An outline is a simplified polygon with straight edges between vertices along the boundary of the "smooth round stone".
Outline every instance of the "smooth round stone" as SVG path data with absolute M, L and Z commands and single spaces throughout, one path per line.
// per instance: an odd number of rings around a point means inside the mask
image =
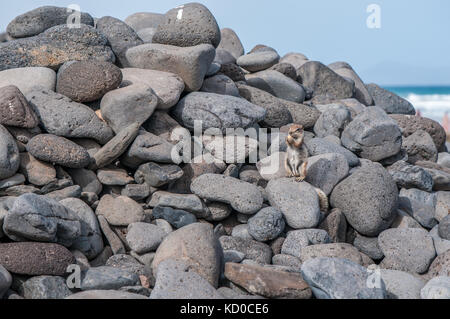
M 446 240 L 450 240 L 450 215 L 446 215 L 448 216 L 446 217 L 440 222 L 438 230 L 439 232 L 439 236 L 444 239 Z
M 133 83 L 134 84 L 141 83 L 151 87 L 155 94 L 159 99 L 157 109 L 163 110 L 167 110 L 177 104 L 185 87 L 184 82 L 178 75 L 172 73 L 154 70 L 149 70 L 133 68 L 126 68 L 121 70 L 123 77 L 123 84 Z
M 144 254 L 149 252 L 156 251 L 157 248 L 166 236 L 165 231 L 159 227 L 151 224 L 143 223 L 133 223 L 128 226 L 128 232 L 126 238 L 129 245 L 132 250 L 139 254 Z
M 448 250 L 435 258 L 429 269 L 428 274 L 427 274 L 429 278 L 431 278 L 439 276 L 450 276 L 450 251 Z
M 138 83 L 108 92 L 101 100 L 101 114 L 103 118 L 113 130 L 117 134 L 126 127 L 136 123 L 142 124 L 149 119 L 156 109 L 158 102 L 158 98 L 150 87 L 144 84 Z
M 144 211 L 142 207 L 136 202 L 130 198 L 121 196 L 115 198 L 110 195 L 104 195 L 101 199 L 96 210 L 96 214 L 104 216 L 108 222 L 110 224 L 114 226 L 127 226 L 133 223 L 142 222 L 144 218 Z
M 424 281 L 409 273 L 395 270 L 381 269 L 381 278 L 384 282 L 386 286 L 387 296 L 388 299 L 421 299 L 420 293 L 425 284 Z
M 2 125 L 0 125 L 0 180 L 6 179 L 11 177 L 15 175 L 19 168 L 20 162 L 19 150 L 16 141 L 6 128 Z
M 283 214 L 286 220 L 287 225 L 295 229 L 304 229 L 315 228 L 320 223 L 320 214 L 319 199 L 317 193 L 313 187 L 307 183 L 297 183 L 294 179 L 282 178 L 281 179 L 271 180 L 266 189 L 270 202 L 272 206 L 279 209 Z
M 82 168 L 87 166 L 90 161 L 90 157 L 87 151 L 82 147 L 65 138 L 47 134 L 34 136 L 27 145 L 27 149 L 30 154 L 36 158 L 45 162 L 57 164 L 69 168 Z
M 64 299 L 83 300 L 123 300 L 121 299 L 129 300 L 133 300 L 144 299 L 148 300 L 148 297 L 139 294 L 131 293 L 123 291 L 109 290 L 88 290 L 90 291 L 85 291 L 73 294 Z
M 235 83 L 228 77 L 220 74 L 206 79 L 205 80 L 201 89 L 202 92 L 214 93 L 218 94 L 235 96 L 240 97 L 238 88 L 237 88 Z
M 238 58 L 236 63 L 247 71 L 254 72 L 262 71 L 268 69 L 273 66 L 279 62 L 280 56 L 276 52 L 272 51 L 265 51 L 261 52 L 258 52 L 245 55 Z
M 178 121 L 185 127 L 189 129 L 194 129 L 194 121 L 202 121 L 202 129 L 205 130 L 209 128 L 217 128 L 225 132 L 227 128 L 246 128 L 250 127 L 264 119 L 266 115 L 266 110 L 243 99 L 232 96 L 201 92 L 195 92 L 189 94 L 181 100 L 173 110 L 173 114 Z
M 3 44 L 0 53 L 0 70 L 10 69 L 24 67 L 47 67 L 57 69 L 66 62 L 71 61 L 96 60 L 114 62 L 115 58 L 114 54 L 109 45 L 106 37 L 94 28 L 88 25 L 82 24 L 77 28 L 73 28 L 69 25 L 64 24 L 53 27 L 34 37 L 15 40 Z
M 151 28 L 157 28 L 159 24 L 163 23 L 165 18 L 164 14 L 145 12 L 139 12 L 131 15 L 127 17 L 124 21 L 126 23 L 130 26 L 137 32 L 144 29 Z
M 277 63 L 270 69 L 281 73 L 282 74 L 294 80 L 295 82 L 297 79 L 297 73 L 295 68 L 292 64 L 286 63 Z
M 92 102 L 100 99 L 108 92 L 118 88 L 122 81 L 122 74 L 119 68 L 113 64 L 108 62 L 92 61 L 82 61 L 78 62 L 70 63 L 67 67 L 63 66 L 63 71 L 59 70 L 58 77 L 57 86 L 56 88 L 57 92 L 68 97 L 74 101 L 83 103 L 88 102 Z
M 375 84 L 371 83 L 371 84 L 366 85 L 367 91 L 373 99 L 374 104 L 382 108 L 389 114 L 398 114 L 415 115 L 416 111 L 413 105 L 407 100 L 402 98 L 397 95 L 382 88 Z M 369 103 L 365 105 L 370 105 Z
M 236 60 L 232 54 L 226 50 L 220 49 L 216 49 L 216 54 L 215 58 L 213 62 L 217 63 L 221 65 L 223 64 L 236 63 Z
M 42 243 L 33 243 L 28 242 L 22 243 L 0 244 L 0 264 L 4 266 L 9 272 L 20 275 L 37 276 L 43 275 L 66 276 L 66 271 L 68 266 L 76 263 L 76 260 L 70 251 L 64 247 L 56 244 Z
M 159 277 L 159 267 L 165 260 L 172 259 L 184 262 L 189 266 L 192 271 L 197 273 L 208 281 L 212 286 L 217 287 L 221 270 L 221 266 L 223 261 L 223 252 L 217 239 L 214 235 L 212 226 L 208 224 L 195 223 L 182 228 L 169 234 L 164 240 L 157 250 L 152 266 L 153 274 Z
M 143 42 L 134 30 L 124 22 L 118 19 L 109 16 L 96 20 L 96 27 L 99 32 L 106 36 L 109 44 L 116 57 L 118 66 L 123 67 L 130 67 L 129 63 L 126 57 L 126 53 L 128 49 L 143 44 Z
M 156 277 L 156 284 L 149 299 L 184 299 L 188 300 L 197 299 L 223 299 L 223 296 L 217 292 L 216 288 L 202 276 L 195 271 L 188 262 L 177 260 L 169 259 L 161 262 L 158 268 L 158 273 Z
M 169 207 L 156 206 L 152 212 L 152 217 L 165 220 L 168 222 L 174 227 L 178 229 L 197 222 L 197 219 L 195 215 L 189 212 L 182 210 L 176 209 Z
M 6 189 L 12 187 L 24 184 L 25 182 L 25 176 L 21 174 L 17 174 L 7 179 L 1 180 L 0 183 L 0 190 L 2 189 Z
M 253 217 L 249 219 L 248 224 L 248 231 L 252 237 L 258 241 L 265 242 L 276 238 L 283 232 L 285 227 L 285 223 L 283 215 L 280 211 L 272 207 L 269 207 L 264 209 L 259 212 Z
M 241 213 L 251 215 L 259 211 L 262 207 L 264 199 L 262 194 L 258 187 L 252 184 L 230 177 L 226 177 L 222 175 L 212 174 L 205 174 L 195 179 L 190 186 L 193 193 L 204 199 L 230 204 L 235 210 Z
M 221 40 L 218 49 L 222 49 L 226 50 L 232 54 L 235 59 L 237 59 L 244 54 L 244 48 L 238 36 L 235 32 L 235 31 L 229 28 L 225 28 L 221 30 Z
M 319 299 L 385 299 L 386 293 L 384 282 L 381 279 L 380 287 L 372 287 L 368 285 L 370 273 L 367 269 L 353 262 L 346 259 L 332 258 L 316 258 L 308 261 L 302 265 L 301 272 L 304 279 L 310 286 L 315 297 Z
M 64 299 L 72 294 L 67 286 L 65 278 L 57 276 L 40 276 L 36 277 L 32 277 L 23 284 L 23 294 L 25 299 L 44 299 L 49 300 L 54 299 Z
M 293 102 L 297 103 L 301 103 L 305 100 L 306 94 L 305 90 L 299 83 L 276 71 L 272 70 L 266 70 L 255 73 L 247 75 L 246 76 L 247 83 L 251 86 L 253 86 L 268 92 L 282 99 Z
M 29 105 L 26 99 L 19 89 L 15 86 L 10 85 L 5 87 L 0 87 L 0 124 L 10 126 L 25 128 L 35 128 L 39 123 L 38 119 L 36 115 Z
M 400 191 L 399 204 L 399 208 L 403 210 L 407 213 L 417 221 L 424 227 L 429 228 L 433 228 L 437 223 L 436 218 L 435 220 L 436 195 L 432 193 L 427 192 L 412 188 L 413 189 L 403 189 Z
M 183 176 L 184 174 L 183 170 L 178 166 L 174 165 L 159 165 L 155 163 L 148 163 L 140 166 L 136 172 L 134 177 L 137 183 L 141 184 L 145 183 L 152 187 L 161 187 L 177 180 Z
M 302 258 L 302 249 L 308 246 L 313 245 L 318 245 L 327 244 L 331 242 L 331 240 L 328 234 L 325 230 L 313 229 L 304 229 L 306 230 L 290 231 L 282 245 L 281 252 L 283 254 L 293 256 L 298 258 Z
M 172 9 L 165 14 L 165 20 L 159 25 L 152 41 L 156 43 L 185 47 L 193 46 L 201 44 L 210 44 L 217 48 L 221 39 L 221 34 L 216 20 L 208 8 L 201 4 L 197 3 L 189 3 Z
M 381 260 L 384 256 L 384 255 L 379 246 L 377 237 L 366 237 L 359 234 L 357 234 L 355 239 L 352 244 L 362 252 L 367 255 L 371 258 L 375 260 Z
M 215 51 L 213 46 L 207 44 L 203 44 L 191 47 L 181 47 L 153 43 L 146 44 L 131 48 L 126 53 L 127 59 L 131 67 L 135 68 L 156 70 L 173 73 L 179 76 L 184 81 L 188 92 L 198 91 L 202 86 L 204 78 L 208 71 L 215 56 Z
M 380 248 L 386 257 L 383 261 L 383 265 L 390 269 L 406 271 L 421 274 L 426 272 L 429 268 L 436 255 L 433 239 L 428 233 L 428 232 L 422 229 L 410 229 L 389 229 L 380 234 L 378 238 Z
M 141 38 L 144 43 L 152 43 L 154 35 L 156 32 L 156 28 L 146 28 L 138 31 L 137 30 L 137 35 Z
M 34 36 L 54 26 L 67 24 L 73 12 L 64 7 L 48 6 L 42 6 L 18 16 L 10 22 L 7 28 L 7 31 L 10 36 L 14 38 L 22 38 Z M 94 20 L 88 13 L 80 12 L 80 23 L 87 25 L 94 26 Z
M 311 156 L 315 156 L 323 154 L 332 153 L 337 153 L 345 156 L 347 160 L 350 167 L 354 167 L 359 165 L 360 161 L 358 157 L 350 151 L 343 147 L 337 144 L 326 139 L 319 138 L 316 138 L 305 141 L 305 145 L 306 145 Z
M 122 169 L 113 169 L 103 168 L 105 169 L 100 169 L 97 171 L 97 175 L 98 179 L 102 184 L 110 186 L 124 186 L 133 182 L 134 182 L 134 179 L 130 176 L 129 176 L 127 171 Z
M 379 164 L 372 164 L 359 168 L 335 187 L 331 195 L 330 201 L 332 208 L 338 208 L 344 213 L 349 224 L 357 231 L 361 234 L 370 237 L 378 236 L 381 232 L 390 227 L 395 217 L 399 199 L 397 186 L 388 172 Z
M 40 87 L 50 90 L 55 90 L 56 82 L 56 74 L 54 70 L 48 68 L 40 67 L 27 67 L 23 68 L 18 68 L 2 71 L 0 73 L 0 87 L 11 85 L 18 87 L 21 92 L 25 95 L 34 90 Z
M 116 290 L 126 286 L 136 286 L 139 282 L 139 275 L 120 269 L 112 267 L 103 266 L 103 267 L 90 268 L 82 273 L 81 284 L 81 290 Z
M 242 224 L 234 227 L 231 234 L 233 236 L 231 237 L 241 238 L 239 239 L 253 240 L 253 238 L 249 233 L 247 224 Z
M 446 277 L 440 276 L 442 277 L 436 277 L 429 281 L 421 291 L 421 295 L 422 299 L 441 299 L 446 300 L 450 299 L 450 277 Z
M 29 182 L 30 183 L 37 186 L 44 186 L 50 183 L 55 180 L 57 174 L 55 169 L 52 164 L 43 162 L 35 158 L 29 153 L 25 152 L 26 153 L 20 153 L 20 161 L 21 159 L 20 167 L 21 171 L 26 177 Z
M 235 250 L 245 254 L 246 260 L 250 260 L 262 265 L 269 264 L 271 263 L 272 255 L 273 255 L 272 250 L 269 245 L 249 239 L 245 239 L 229 236 L 221 236 L 220 239 L 220 243 L 224 250 Z
M 158 191 L 153 193 L 151 198 L 148 202 L 148 206 L 153 208 L 158 206 L 165 207 L 173 207 L 171 208 L 187 211 L 192 213 L 200 218 L 203 218 L 209 215 L 208 209 L 205 204 L 197 195 L 189 194 L 183 194 L 171 193 L 163 191 Z

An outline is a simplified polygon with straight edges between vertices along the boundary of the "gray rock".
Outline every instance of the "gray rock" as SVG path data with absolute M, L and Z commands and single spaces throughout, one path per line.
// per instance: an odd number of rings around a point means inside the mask
M 314 156 L 331 153 L 335 153 L 343 155 L 347 160 L 350 167 L 358 166 L 360 162 L 357 156 L 350 151 L 343 147 L 332 142 L 326 139 L 318 138 L 313 138 L 315 139 L 306 140 L 305 143 L 310 155 Z
M 319 226 L 319 228 L 326 231 L 331 239 L 333 243 L 341 243 L 346 242 L 347 228 L 347 222 L 344 214 L 338 209 L 333 209 L 331 212 L 323 221 Z
M 149 206 L 153 208 L 158 206 L 167 207 L 171 207 L 175 209 L 187 211 L 192 213 L 200 218 L 204 218 L 209 215 L 208 208 L 205 204 L 197 195 L 189 194 L 178 194 L 161 191 L 157 191 L 152 195 L 151 199 L 148 203 Z
M 422 130 L 417 131 L 403 140 L 403 148 L 407 152 L 408 156 L 408 162 L 414 164 L 418 161 L 426 161 L 437 162 L 438 156 L 438 151 L 432 138 L 427 132 Z
M 269 207 L 264 209 L 259 212 L 253 217 L 248 220 L 248 230 L 251 236 L 258 241 L 264 242 L 269 241 L 275 239 L 283 232 L 285 227 L 285 223 L 283 215 L 280 211 L 272 207 Z
M 103 266 L 103 267 L 90 268 L 86 271 L 82 272 L 81 281 L 81 290 L 85 291 L 90 290 L 117 290 L 125 286 L 132 286 L 136 285 L 140 282 L 138 275 L 121 269 L 110 267 Z
M 439 153 L 438 156 L 438 161 L 437 163 L 442 166 L 448 168 L 450 168 L 450 153 L 446 153 L 447 152 L 443 153 Z
M 43 6 L 27 12 L 17 17 L 8 24 L 7 31 L 10 37 L 17 38 L 24 38 L 37 35 L 54 26 L 67 24 L 72 22 L 71 17 L 75 12 L 64 7 L 48 6 Z M 88 13 L 80 12 L 80 23 L 87 25 L 94 26 L 94 19 Z
M 85 291 L 73 294 L 65 299 L 72 300 L 86 300 L 84 299 L 91 300 L 131 300 L 144 299 L 148 300 L 148 297 L 138 294 L 121 291 L 111 290 L 88 290 L 90 291 Z
M 92 61 L 82 61 L 78 62 L 69 62 L 59 69 L 56 91 L 59 93 L 73 100 L 73 101 L 82 103 L 87 102 L 93 102 L 101 99 L 104 95 L 110 91 L 118 88 L 122 81 L 122 74 L 119 68 L 113 64 L 108 62 Z
M 122 169 L 113 169 L 103 168 L 105 169 L 100 169 L 97 171 L 97 175 L 98 179 L 103 185 L 114 186 L 124 186 L 133 182 L 135 182 L 134 181 L 133 177 L 129 176 L 128 172 L 126 170 Z
M 164 230 L 157 226 L 151 224 L 143 223 L 133 223 L 128 226 L 128 232 L 126 238 L 127 242 L 132 250 L 139 254 L 144 254 L 149 252 L 156 251 L 157 248 L 166 236 Z
M 237 65 L 238 65 L 246 70 L 251 72 L 255 72 L 262 71 L 268 69 L 273 66 L 279 62 L 280 56 L 274 51 L 263 51 L 261 52 L 256 52 L 241 56 L 237 60 Z
M 234 82 L 245 81 L 246 81 L 244 71 L 240 67 L 235 64 L 227 64 L 221 65 L 218 72 L 227 76 L 233 80 Z M 212 69 L 214 66 L 214 62 L 211 66 Z
M 306 181 L 312 185 L 322 190 L 326 195 L 330 195 L 335 186 L 348 176 L 349 170 L 349 166 L 347 160 L 343 155 L 336 153 L 329 153 L 308 158 L 307 175 Z
M 266 115 L 266 110 L 243 99 L 232 96 L 221 95 L 217 94 L 200 92 L 195 92 L 188 95 L 180 101 L 173 111 L 175 118 L 181 122 L 187 129 L 194 129 L 194 121 L 201 121 L 202 129 L 216 128 L 222 130 L 225 134 L 226 128 L 242 128 L 246 129 L 263 120 Z
M 123 164 L 130 167 L 137 168 L 142 164 L 150 162 L 165 163 L 173 163 L 172 152 L 175 146 L 166 140 L 160 137 L 150 133 L 141 131 L 135 139 L 122 158 Z
M 176 209 L 169 207 L 156 206 L 152 211 L 152 215 L 154 218 L 166 220 L 168 222 L 174 227 L 178 229 L 194 223 L 197 223 L 197 219 L 195 215 L 186 211 L 182 210 Z
M 439 227 L 439 234 L 443 239 L 450 240 L 450 215 L 448 215 L 440 222 Z M 439 198 L 439 193 L 438 196 Z
M 177 180 L 183 176 L 184 174 L 183 170 L 178 166 L 174 165 L 159 165 L 155 163 L 148 163 L 140 166 L 136 172 L 134 177 L 137 183 L 141 184 L 145 183 L 152 187 L 158 188 L 168 184 Z
M 398 161 L 393 165 L 387 168 L 390 174 L 391 174 L 394 180 L 400 188 L 416 188 L 420 189 L 424 191 L 431 192 L 433 188 L 433 179 L 431 175 L 427 171 L 420 167 L 411 165 L 403 161 Z
M 192 182 L 191 187 L 192 192 L 202 198 L 208 200 L 226 203 L 231 205 L 235 210 L 241 213 L 251 215 L 259 211 L 262 207 L 264 199 L 262 194 L 258 187 L 252 184 L 230 177 L 226 177 L 222 175 L 212 174 L 206 174 L 197 178 Z
M 82 192 L 87 192 L 94 193 L 98 195 L 101 193 L 103 187 L 96 175 L 93 171 L 85 169 L 69 169 L 68 172 L 72 178 L 75 184 L 81 187 Z
M 416 189 L 402 189 L 399 196 L 399 208 L 405 211 L 423 226 L 430 229 L 434 227 L 437 223 L 435 216 L 436 203 L 437 199 L 435 194 L 423 191 Z
M 169 259 L 160 263 L 158 270 L 158 274 L 156 278 L 156 284 L 153 290 L 150 299 L 185 299 L 189 300 L 196 299 L 223 299 L 222 295 L 218 293 L 215 287 L 211 285 L 208 281 L 197 273 L 193 271 L 189 265 L 181 261 L 177 261 Z
M 294 66 L 294 67 L 297 71 L 297 75 L 299 75 L 298 69 L 304 64 L 309 61 L 307 57 L 303 54 L 299 53 L 290 52 L 281 58 L 280 63 L 288 63 Z
M 104 216 L 107 219 L 108 223 L 114 226 L 127 226 L 130 224 L 143 221 L 144 217 L 144 211 L 142 207 L 138 203 L 131 199 L 127 197 L 121 196 L 115 198 L 110 195 L 104 195 L 101 199 L 96 210 L 96 214 Z
M 352 119 L 351 114 L 348 108 L 342 105 L 338 104 L 332 104 L 322 110 L 318 105 L 318 107 L 322 112 L 314 127 L 314 131 L 317 137 L 322 138 L 332 135 L 340 138 L 343 131 L 346 126 L 350 123 Z
M 238 263 L 242 262 L 245 258 L 245 254 L 241 252 L 233 250 L 228 250 L 224 251 L 224 262 L 225 264 L 230 262 L 233 263 Z
M 295 68 L 292 64 L 286 63 L 278 63 L 271 67 L 271 70 L 275 70 L 292 79 L 295 81 L 297 80 L 297 72 Z
M 232 54 L 235 59 L 238 59 L 240 56 L 244 55 L 244 48 L 238 36 L 235 32 L 235 31 L 229 28 L 225 28 L 221 30 L 221 40 L 218 47 L 216 48 L 226 50 Z
M 447 251 L 450 250 L 450 240 L 446 239 L 439 234 L 439 229 L 442 224 L 441 222 L 441 224 L 436 226 L 431 230 L 429 234 L 433 239 L 436 252 L 438 256 L 443 254 Z
M 306 94 L 304 89 L 299 83 L 276 71 L 272 70 L 266 70 L 255 73 L 246 75 L 246 80 L 249 85 L 260 89 L 272 94 L 279 98 L 289 101 L 297 103 L 301 103 L 305 100 Z
M 299 258 L 290 255 L 280 254 L 279 255 L 275 255 L 272 259 L 272 264 L 280 266 L 289 267 L 296 269 L 297 269 L 299 273 L 302 265 L 302 264 Z
M 38 35 L 33 37 L 21 39 L 0 44 L 1 49 L 0 54 L 0 70 L 4 70 L 25 67 L 47 67 L 57 69 L 66 62 L 75 60 L 79 61 L 92 60 L 115 62 L 114 54 L 108 44 L 107 38 L 92 27 L 81 23 L 79 28 L 73 28 L 69 25 L 61 25 L 53 27 Z
M 153 38 L 153 42 L 157 43 L 182 47 L 189 47 L 202 44 L 209 44 L 217 48 L 221 40 L 221 33 L 215 18 L 208 8 L 201 4 L 197 3 L 189 3 L 172 9 L 166 13 L 164 22 L 160 23 Z
M 4 298 L 3 297 L 10 287 L 12 283 L 12 277 L 10 273 L 1 265 L 0 266 L 0 298 Z
M 450 299 L 450 277 L 440 276 L 442 277 L 436 277 L 429 281 L 422 289 L 420 294 L 422 299 Z
M 81 224 L 76 214 L 72 211 L 56 201 L 47 197 L 29 193 L 24 195 L 16 199 L 12 208 L 5 217 L 3 228 L 6 235 L 15 241 L 36 241 L 54 243 L 58 243 L 63 245 L 69 247 L 74 243 L 81 234 Z
M 420 130 L 426 131 L 432 138 L 438 150 L 438 151 L 442 151 L 445 145 L 446 139 L 446 134 L 444 128 L 437 122 L 427 118 L 410 115 L 393 115 L 389 116 L 397 122 L 405 138 Z
M 436 213 L 435 218 L 440 222 L 442 222 L 449 214 L 448 212 L 450 208 L 450 192 L 437 192 Z
M 111 128 L 118 134 L 123 128 L 135 123 L 142 125 L 145 121 L 147 121 L 154 112 L 158 104 L 158 99 L 151 88 L 143 84 L 134 84 L 129 86 L 112 91 L 111 91 L 104 96 L 101 102 L 101 112 L 102 116 Z
M 349 81 L 342 77 L 326 66 L 317 61 L 309 61 L 300 66 L 297 70 L 298 75 L 303 79 L 303 85 L 313 90 L 313 97 L 324 95 L 328 95 L 336 99 L 344 99 L 353 97 L 355 85 L 353 81 Z
M 165 18 L 163 14 L 146 12 L 138 12 L 140 13 L 135 13 L 127 17 L 124 21 L 130 26 L 137 32 L 144 29 L 149 28 L 157 28 L 159 24 L 163 23 Z
M 252 240 L 228 236 L 220 236 L 220 242 L 224 250 L 233 250 L 238 251 L 246 255 L 245 256 L 246 260 L 251 260 L 256 262 L 262 265 L 271 263 L 272 255 L 272 251 L 270 247 L 266 244 Z
M 353 245 L 360 251 L 368 256 L 374 260 L 379 260 L 383 259 L 384 255 L 380 248 L 378 244 L 378 238 L 376 237 L 366 237 L 357 233 L 356 232 L 356 237 L 354 241 L 353 240 Z
M 124 196 L 129 197 L 134 200 L 138 201 L 143 200 L 150 196 L 151 192 L 150 191 L 150 187 L 146 184 L 138 185 L 140 184 L 129 184 L 125 186 L 126 187 L 122 190 L 121 195 Z
M 36 277 L 33 277 L 24 282 L 23 287 L 23 295 L 25 299 L 64 299 L 72 294 L 67 286 L 66 281 L 63 277 L 55 276 L 40 276 Z
M 386 286 L 387 296 L 388 299 L 420 299 L 420 293 L 425 284 L 423 280 L 409 273 L 395 270 L 381 269 L 381 277 Z
M 217 288 L 222 266 L 223 258 L 223 252 L 220 244 L 218 240 L 214 235 L 212 226 L 208 224 L 195 223 L 182 228 L 169 234 L 164 240 L 158 249 L 152 264 L 153 275 L 159 276 L 159 265 L 169 259 L 173 259 L 177 261 L 186 263 L 192 271 L 197 273 L 208 281 L 213 286 Z
M 432 176 L 434 185 L 433 186 L 433 190 L 438 191 L 450 191 L 450 170 L 443 171 L 446 169 L 438 166 L 437 165 L 436 169 L 430 168 L 428 167 L 433 167 L 433 162 L 418 162 L 416 163 L 422 165 L 422 163 L 427 163 L 423 166 L 427 172 Z M 431 164 L 430 166 L 426 164 Z
M 327 232 L 323 230 L 315 229 L 305 229 L 303 230 L 293 231 L 289 232 L 287 237 L 283 244 L 281 252 L 283 254 L 293 256 L 298 258 L 302 258 L 302 249 L 307 246 L 314 245 L 327 244 L 331 242 L 331 240 Z
M 18 68 L 2 71 L 0 73 L 0 87 L 11 85 L 18 87 L 21 92 L 26 95 L 30 92 L 35 90 L 41 88 L 48 90 L 55 90 L 56 82 L 56 73 L 52 69 L 41 67 L 26 67 L 22 68 Z
M 366 87 L 370 94 L 373 98 L 375 104 L 383 109 L 389 114 L 396 114 L 415 115 L 416 111 L 411 103 L 395 94 L 384 89 L 375 84 L 368 84 Z
M 0 189 L 4 189 L 16 186 L 25 183 L 25 176 L 21 174 L 17 174 L 12 177 L 0 181 Z
M 271 180 L 266 189 L 270 202 L 272 206 L 279 209 L 283 214 L 286 220 L 287 225 L 295 229 L 302 229 L 315 228 L 320 223 L 320 212 L 319 199 L 317 193 L 314 188 L 307 183 L 297 183 L 294 179 L 282 178 L 283 179 Z
M 181 77 L 185 83 L 187 90 L 191 92 L 199 90 L 202 86 L 204 78 L 214 59 L 215 55 L 215 50 L 211 45 L 203 44 L 196 46 L 183 48 L 160 44 L 153 43 L 142 45 L 129 49 L 126 54 L 127 59 L 131 67 L 145 69 L 150 69 L 174 73 Z
M 235 83 L 227 76 L 222 74 L 219 74 L 206 79 L 205 80 L 201 89 L 202 92 L 213 93 L 224 95 L 229 95 L 233 96 L 240 97 L 239 92 L 237 88 Z
M 72 138 L 90 138 L 95 140 L 101 144 L 108 142 L 113 136 L 112 130 L 102 121 L 98 117 L 93 110 L 83 104 L 77 103 L 62 95 L 45 89 L 41 89 L 27 93 L 27 98 L 39 119 L 42 128 L 49 133 L 63 137 Z
M 50 183 L 56 179 L 56 171 L 52 164 L 43 162 L 35 158 L 29 153 L 25 152 L 26 153 L 20 153 L 20 169 L 30 183 L 37 186 L 44 186 Z
M 376 236 L 391 225 L 395 217 L 398 204 L 398 191 L 397 186 L 389 173 L 379 164 L 374 163 L 357 169 L 354 173 L 335 187 L 332 193 L 330 201 L 332 207 L 338 208 L 344 213 L 349 224 L 356 230 L 363 235 L 371 237 Z
M 436 255 L 432 237 L 424 229 L 389 229 L 380 234 L 379 239 L 379 246 L 386 257 L 382 263 L 383 268 L 405 271 L 421 274 L 426 272 L 431 264 Z
M 8 126 L 18 127 L 25 128 L 35 128 L 39 123 L 37 117 L 20 90 L 16 86 L 10 85 L 11 86 L 0 87 L 0 124 Z
M 379 281 L 379 287 L 376 285 L 368 285 L 372 280 L 370 272 L 365 268 L 346 259 L 330 258 L 315 258 L 304 263 L 301 270 L 303 278 L 310 286 L 315 297 L 319 299 L 384 299 L 386 296 L 386 289 L 383 281 Z
M 67 139 L 53 135 L 47 134 L 34 136 L 27 145 L 27 151 L 34 157 L 45 162 L 57 164 L 69 168 L 82 168 L 87 166 L 90 161 L 90 156 L 84 148 Z M 44 145 L 46 146 L 45 148 L 41 147 Z
M 103 251 L 95 260 L 91 261 L 91 266 L 95 267 L 105 265 L 107 259 L 113 254 L 123 254 L 127 252 L 121 240 L 117 235 L 111 228 L 108 223 L 105 217 L 99 214 L 98 219 L 103 234 L 104 234 L 107 241 L 109 245 Z
M 0 180 L 6 179 L 11 177 L 15 175 L 18 170 L 20 165 L 20 161 L 19 150 L 16 141 L 13 137 L 3 125 L 0 125 Z
M 352 80 L 355 84 L 354 99 L 355 97 L 358 101 L 367 106 L 374 105 L 374 100 L 373 99 L 370 92 L 369 92 L 364 83 L 358 75 L 354 70 L 348 63 L 344 62 L 337 62 L 329 65 L 328 67 L 338 74 L 344 78 L 348 78 Z
M 45 195 L 47 196 L 47 197 L 55 200 L 59 202 L 60 201 L 64 199 L 71 198 L 80 198 L 81 196 L 82 191 L 80 186 L 76 185 L 75 186 L 71 186 L 51 192 Z
M 73 212 L 80 222 L 81 230 L 79 237 L 75 239 L 71 248 L 76 249 L 81 252 L 90 260 L 96 258 L 102 251 L 104 247 L 102 235 L 96 215 L 90 207 L 80 199 L 74 198 L 68 198 L 60 201 L 60 204 L 64 205 Z
M 231 235 L 233 237 L 242 239 L 247 240 L 253 240 L 253 238 L 250 234 L 248 229 L 248 225 L 246 224 L 243 224 L 233 227 Z
M 123 75 L 123 84 L 142 84 L 150 87 L 158 98 L 158 102 L 157 109 L 162 110 L 167 110 L 177 104 L 185 87 L 184 82 L 178 75 L 171 73 L 161 71 L 132 68 L 126 68 L 121 70 Z
M 278 128 L 294 122 L 294 115 L 299 118 L 301 118 L 301 121 L 295 121 L 295 122 L 303 125 L 307 128 L 313 126 L 319 115 L 319 113 L 316 109 L 299 104 L 294 103 L 277 98 L 270 94 L 262 90 L 240 83 L 237 84 L 241 96 L 250 102 L 265 109 L 267 113 L 265 119 L 261 122 L 261 126 Z M 290 111 L 295 109 L 295 113 Z
M 276 152 L 258 162 L 257 165 L 258 171 L 262 178 L 268 181 L 285 177 L 287 176 L 285 165 L 286 153 L 284 152 L 280 153 Z
M 213 62 L 213 64 L 223 65 L 224 64 L 228 64 L 232 63 L 232 64 L 236 63 L 236 60 L 232 54 L 226 50 L 222 49 L 216 49 L 216 53 L 215 58 Z M 210 72 L 209 70 L 208 73 Z
M 140 125 L 139 123 L 134 123 L 123 129 L 112 139 L 96 153 L 93 157 L 94 163 L 91 165 L 95 168 L 102 168 L 112 163 L 122 155 L 126 152 L 127 148 L 131 145 L 139 133 Z
M 132 28 L 122 21 L 118 19 L 109 16 L 107 17 L 103 17 L 96 21 L 96 27 L 101 33 L 105 35 L 116 57 L 117 62 L 118 66 L 123 67 L 129 67 L 129 64 L 126 58 L 126 51 L 130 48 L 143 44 L 143 42 Z
M 399 153 L 402 146 L 402 135 L 397 123 L 387 116 L 385 112 L 380 107 L 369 107 L 355 118 L 345 129 L 342 134 L 342 142 L 345 147 L 351 151 L 359 155 L 360 157 L 374 161 L 379 161 L 390 157 Z

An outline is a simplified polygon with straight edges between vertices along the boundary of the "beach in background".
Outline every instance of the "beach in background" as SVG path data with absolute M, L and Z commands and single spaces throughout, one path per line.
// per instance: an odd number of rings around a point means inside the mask
M 423 116 L 437 121 L 442 124 L 445 113 L 450 113 L 450 86 L 405 86 L 401 87 L 397 86 L 398 87 L 385 87 L 386 89 L 395 93 L 411 102 L 418 112 L 419 110 Z

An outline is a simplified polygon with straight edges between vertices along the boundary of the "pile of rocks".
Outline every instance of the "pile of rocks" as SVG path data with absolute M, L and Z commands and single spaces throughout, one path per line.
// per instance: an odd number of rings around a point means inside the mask
M 0 298 L 50 299 L 55 298 L 235 298 L 450 298 L 450 155 L 447 151 L 445 130 L 433 120 L 417 117 L 412 104 L 374 84 L 366 85 L 348 63 L 340 62 L 327 66 L 294 52 L 281 57 L 275 49 L 259 44 L 246 55 L 237 34 L 231 29 L 220 30 L 212 13 L 203 5 L 192 3 L 171 10 L 165 14 L 137 13 L 122 21 L 111 17 L 95 18 L 82 12 L 80 26 L 66 26 L 68 15 L 66 8 L 42 7 L 17 17 L 8 25 L 8 35 L 0 38 L 0 92 Z M 307 128 L 305 143 L 310 155 L 306 182 L 299 183 L 285 176 L 286 133 L 293 122 Z M 269 154 L 258 153 L 257 164 L 248 159 L 264 144 L 263 135 L 252 137 L 237 136 L 189 138 L 197 120 L 204 132 L 216 127 L 221 133 L 233 128 L 266 128 L 271 133 Z M 331 211 L 321 212 L 314 186 L 329 195 Z M 204 155 L 191 163 L 182 160 L 192 154 L 179 144 L 200 147 Z M 234 150 L 234 139 L 243 142 L 244 150 Z M 279 159 L 274 170 L 266 169 L 275 157 Z M 217 145 L 225 148 L 226 162 L 220 155 Z

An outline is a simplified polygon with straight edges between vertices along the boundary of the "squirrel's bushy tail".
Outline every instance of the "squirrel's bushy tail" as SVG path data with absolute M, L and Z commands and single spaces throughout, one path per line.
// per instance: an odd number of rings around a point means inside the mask
M 329 209 L 329 203 L 327 195 L 320 189 L 319 188 L 315 188 L 316 191 L 319 197 L 320 207 L 321 211 L 327 213 Z

